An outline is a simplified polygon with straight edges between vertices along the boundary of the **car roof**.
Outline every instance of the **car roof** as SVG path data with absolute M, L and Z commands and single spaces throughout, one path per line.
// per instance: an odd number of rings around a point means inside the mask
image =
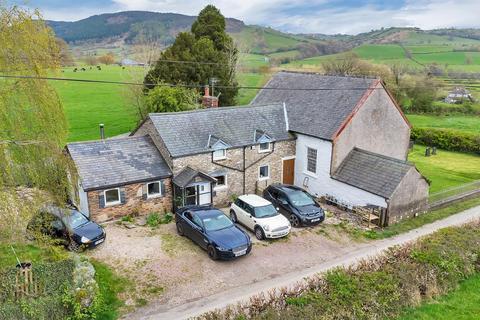
M 246 194 L 248 195 L 243 195 L 238 198 L 245 202 L 254 207 L 265 206 L 265 205 L 269 205 L 272 203 L 267 200 L 257 195 L 253 194 Z
M 297 191 L 304 191 L 304 190 L 298 187 L 292 185 L 276 184 L 277 185 L 272 185 L 272 187 L 276 188 L 286 193 L 289 193 Z
M 197 215 L 202 218 L 214 216 L 218 215 L 218 213 L 224 214 L 222 211 L 216 208 L 214 208 L 210 206 L 193 206 L 190 208 L 186 208 L 188 209 L 184 211 L 189 211 L 196 215 Z

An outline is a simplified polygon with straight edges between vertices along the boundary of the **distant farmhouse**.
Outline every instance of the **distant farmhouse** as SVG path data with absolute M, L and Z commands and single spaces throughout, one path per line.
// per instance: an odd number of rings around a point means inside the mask
M 134 60 L 128 59 L 122 59 L 120 63 L 122 67 L 123 66 L 145 66 L 145 63 L 142 63 Z
M 277 183 L 293 184 L 304 188 L 317 197 L 334 198 L 350 207 L 376 208 L 382 212 L 382 225 L 391 224 L 426 210 L 429 184 L 413 165 L 406 161 L 408 151 L 411 126 L 380 79 L 331 76 L 326 76 L 312 73 L 278 72 L 273 77 L 248 106 L 218 108 L 218 102 L 206 92 L 203 105 L 206 109 L 183 112 L 150 114 L 129 137 L 67 144 L 67 149 L 76 165 L 80 180 L 78 188 L 81 209 L 98 221 L 110 220 L 136 210 L 141 213 L 156 211 L 169 211 L 186 205 L 199 204 L 227 205 L 236 196 L 248 193 L 259 193 L 270 184 Z
M 474 100 L 472 96 L 468 90 L 463 87 L 456 87 L 451 91 L 449 92 L 447 96 L 444 100 L 446 103 L 455 104 L 460 104 L 464 102 L 473 102 Z

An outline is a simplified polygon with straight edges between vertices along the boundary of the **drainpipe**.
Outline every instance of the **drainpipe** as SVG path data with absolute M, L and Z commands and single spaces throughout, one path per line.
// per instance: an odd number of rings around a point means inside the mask
M 102 124 L 99 124 L 100 134 L 100 139 L 103 140 L 105 139 L 104 126 L 103 122 Z
M 246 188 L 245 186 L 246 182 L 246 148 L 244 145 L 243 150 L 243 194 L 245 194 Z

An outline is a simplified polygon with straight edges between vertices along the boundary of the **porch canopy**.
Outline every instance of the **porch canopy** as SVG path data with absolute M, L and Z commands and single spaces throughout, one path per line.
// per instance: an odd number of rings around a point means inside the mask
M 213 177 L 207 174 L 187 166 L 178 174 L 173 178 L 174 190 L 174 205 L 175 209 L 188 205 L 200 205 L 213 203 L 213 197 L 212 190 L 217 180 Z

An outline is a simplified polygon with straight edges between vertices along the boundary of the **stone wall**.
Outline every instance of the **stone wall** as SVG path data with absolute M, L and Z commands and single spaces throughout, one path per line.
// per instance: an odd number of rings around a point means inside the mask
M 124 189 L 125 195 L 125 203 L 111 206 L 107 206 L 104 208 L 100 208 L 99 201 L 99 194 L 104 192 L 103 190 L 87 191 L 89 210 L 91 219 L 97 222 L 104 222 L 110 220 L 117 219 L 130 214 L 137 212 L 143 216 L 152 212 L 158 212 L 163 213 L 168 212 L 172 212 L 172 183 L 170 178 L 163 180 L 165 189 L 163 192 L 163 196 L 147 199 L 143 199 L 143 187 L 144 183 L 131 184 L 120 187 Z
M 427 182 L 416 169 L 417 168 L 412 167 L 403 179 L 393 194 L 389 202 L 388 211 L 388 223 L 393 224 L 407 218 L 410 218 L 416 215 L 427 211 L 428 207 L 429 184 Z
M 410 137 L 410 127 L 403 117 L 388 94 L 383 88 L 380 83 L 367 99 L 340 134 L 334 141 L 331 172 L 334 172 L 348 154 L 354 147 L 402 160 L 406 159 Z
M 232 195 L 240 195 L 244 194 L 243 180 L 244 175 L 243 170 L 244 163 L 243 159 L 245 150 L 245 188 L 245 193 L 255 193 L 257 187 L 259 167 L 263 165 L 269 165 L 270 169 L 270 179 L 262 182 L 265 184 L 278 183 L 282 182 L 282 158 L 295 156 L 295 140 L 277 142 L 272 144 L 272 151 L 264 153 L 258 153 L 259 146 L 241 148 L 227 149 L 227 159 L 213 161 L 212 157 L 212 153 L 206 153 L 178 158 L 173 158 L 173 170 L 174 176 L 176 175 L 187 166 L 199 171 L 209 174 L 215 171 L 225 171 L 227 176 L 227 187 L 220 187 L 215 189 L 214 206 L 226 206 L 231 200 Z

